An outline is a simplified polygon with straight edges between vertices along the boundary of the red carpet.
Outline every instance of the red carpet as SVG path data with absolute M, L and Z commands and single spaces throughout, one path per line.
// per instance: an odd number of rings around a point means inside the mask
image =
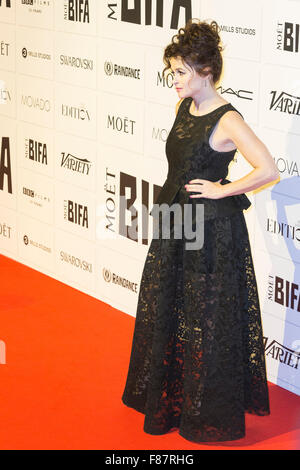
M 104 303 L 6 257 L 0 255 L 0 283 L 1 287 L 0 338 L 6 344 L 6 364 L 0 366 L 0 449 L 58 449 L 151 450 L 252 449 L 300 450 L 300 397 L 270 383 L 271 416 L 263 417 L 246 415 L 247 435 L 241 440 L 217 444 L 197 444 L 187 441 L 175 432 L 162 436 L 151 436 L 143 433 L 143 415 L 123 405 L 121 398 L 126 377 L 134 324 L 134 318 Z

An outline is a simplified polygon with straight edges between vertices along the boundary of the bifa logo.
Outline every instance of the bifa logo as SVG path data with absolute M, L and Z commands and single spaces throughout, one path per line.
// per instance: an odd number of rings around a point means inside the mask
M 0 365 L 5 365 L 6 363 L 6 345 L 4 341 L 0 340 Z

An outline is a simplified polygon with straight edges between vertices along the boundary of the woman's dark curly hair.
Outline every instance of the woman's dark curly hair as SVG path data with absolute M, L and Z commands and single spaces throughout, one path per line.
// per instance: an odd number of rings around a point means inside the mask
M 163 70 L 163 75 L 167 69 L 171 69 L 170 58 L 180 57 L 184 63 L 195 69 L 200 75 L 205 76 L 212 72 L 213 83 L 218 82 L 222 73 L 223 61 L 221 53 L 223 48 L 220 44 L 221 40 L 218 31 L 218 25 L 215 20 L 210 23 L 196 19 L 190 19 L 184 28 L 180 28 L 177 34 L 172 37 L 172 42 L 165 48 L 164 52 L 163 61 L 166 66 Z M 203 69 L 209 66 L 209 72 Z

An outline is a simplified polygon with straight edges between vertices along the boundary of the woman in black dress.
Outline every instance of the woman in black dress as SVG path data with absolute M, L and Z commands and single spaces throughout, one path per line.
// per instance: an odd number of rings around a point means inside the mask
M 201 249 L 187 249 L 185 235 L 180 238 L 152 237 L 142 274 L 128 375 L 122 399 L 124 404 L 145 414 L 144 431 L 150 434 L 164 434 L 176 429 L 186 439 L 196 442 L 233 440 L 245 437 L 245 412 L 261 415 L 270 414 L 259 298 L 248 233 L 243 211 L 252 204 L 243 192 L 250 191 L 278 178 L 278 172 L 269 151 L 248 126 L 239 112 L 218 94 L 214 87 L 222 72 L 222 56 L 217 24 L 192 20 L 172 38 L 164 53 L 164 63 L 174 76 L 174 83 L 180 99 L 176 111 L 176 117 L 166 143 L 166 154 L 169 166 L 167 178 L 155 202 L 179 205 L 182 209 L 189 203 L 195 211 L 197 204 L 204 204 L 204 243 Z M 253 167 L 251 172 L 235 182 L 227 181 L 228 166 L 234 157 L 237 148 Z

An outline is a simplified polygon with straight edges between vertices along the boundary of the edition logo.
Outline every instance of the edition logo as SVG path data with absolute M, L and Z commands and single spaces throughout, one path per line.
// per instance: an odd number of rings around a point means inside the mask
M 300 242 L 300 227 L 294 226 L 288 224 L 283 222 L 279 222 L 276 220 L 274 220 L 267 218 L 267 231 L 274 234 L 282 236 L 284 238 L 294 240 L 298 242 Z
M 12 194 L 12 180 L 11 167 L 10 148 L 10 144 L 9 137 L 2 137 L 0 151 L 0 190 L 3 191 L 4 189 L 4 180 L 6 176 L 6 178 L 7 186 L 9 195 L 10 194 Z
M 300 304 L 299 285 L 293 282 L 288 281 L 278 276 L 269 275 L 268 280 L 268 299 L 277 303 L 283 306 L 294 310 L 300 312 Z
M 105 268 L 103 268 L 102 272 L 104 280 L 107 282 L 111 282 L 114 284 L 116 284 L 128 289 L 135 293 L 138 293 L 137 288 L 138 284 L 131 281 L 114 273 L 115 272 L 112 273 L 109 269 Z
M 286 347 L 275 340 L 273 340 L 268 343 L 269 338 L 264 336 L 264 341 L 265 355 L 270 356 L 275 360 L 279 361 L 279 362 L 296 369 L 298 369 L 300 358 L 300 352 L 295 351 Z
M 48 160 L 47 145 L 39 142 L 32 139 L 26 139 L 25 142 L 25 158 L 27 158 L 33 161 L 40 163 L 44 165 L 48 165 Z
M 172 12 L 170 26 L 171 29 L 177 30 L 179 25 L 179 17 L 181 8 L 185 9 L 185 23 L 192 18 L 192 0 L 168 0 L 168 3 L 171 3 L 172 7 Z M 129 0 L 121 0 L 121 21 L 131 23 L 142 25 L 142 15 L 141 0 L 134 0 L 134 7 L 129 9 Z M 156 0 L 156 26 L 164 27 L 164 0 Z M 145 25 L 152 25 L 152 0 L 144 0 L 145 21 Z M 107 5 L 109 11 L 108 18 L 115 20 L 117 20 L 116 16 L 116 9 L 119 5 L 108 0 Z
M 115 64 L 114 64 L 110 61 L 105 61 L 104 68 L 106 75 L 111 76 L 113 75 L 118 76 L 122 76 L 136 79 L 140 80 L 140 69 L 135 69 L 127 66 L 123 66 Z
M 88 228 L 88 207 L 74 202 L 74 201 L 69 200 L 65 200 L 64 203 L 64 218 L 68 221 L 86 228 Z
M 272 99 L 271 98 L 270 110 L 278 110 L 281 112 L 288 113 L 286 114 L 300 115 L 300 97 L 298 96 L 294 96 L 285 92 L 280 92 L 277 97 L 277 91 L 271 91 Z
M 290 52 L 294 52 L 299 53 L 300 31 L 300 24 L 287 22 L 282 23 L 278 21 L 277 24 L 277 50 L 281 50 Z
M 73 119 L 82 120 L 86 120 L 90 121 L 90 116 L 88 110 L 83 108 L 84 107 L 80 108 L 73 106 L 66 105 L 62 104 L 62 116 L 69 117 Z
M 66 168 L 69 170 L 79 173 L 89 175 L 90 169 L 92 165 L 92 163 L 86 159 L 81 159 L 69 153 L 62 152 L 62 156 L 61 167 Z
M 89 4 L 89 0 L 67 0 L 64 4 L 64 19 L 70 21 L 84 23 L 89 23 L 90 21 Z

